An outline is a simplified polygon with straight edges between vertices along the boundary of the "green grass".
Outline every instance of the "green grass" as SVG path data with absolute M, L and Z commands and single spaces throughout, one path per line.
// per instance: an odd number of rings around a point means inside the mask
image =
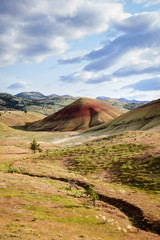
M 138 162 L 132 165 L 127 164 L 120 168 L 120 173 L 117 177 L 119 178 L 126 183 L 127 183 L 130 185 L 136 186 L 147 190 L 155 190 L 159 191 L 160 189 L 160 156 L 158 157 L 151 157 L 143 161 Z
M 103 171 L 105 171 L 107 179 L 110 178 L 110 181 L 123 183 L 132 186 L 147 190 L 158 190 L 160 187 L 160 169 L 159 158 L 152 157 L 148 159 L 144 160 L 140 160 L 141 155 L 143 155 L 145 151 L 153 147 L 144 145 L 137 143 L 115 143 L 115 139 L 119 141 L 121 138 L 121 136 L 116 136 L 114 140 L 114 137 L 105 138 L 97 140 L 84 144 L 77 146 L 66 148 L 60 149 L 56 149 L 52 151 L 47 151 L 41 154 L 39 158 L 44 160 L 45 159 L 50 160 L 52 163 L 55 160 L 67 160 L 68 169 L 72 172 L 76 172 L 83 175 L 89 175 Z

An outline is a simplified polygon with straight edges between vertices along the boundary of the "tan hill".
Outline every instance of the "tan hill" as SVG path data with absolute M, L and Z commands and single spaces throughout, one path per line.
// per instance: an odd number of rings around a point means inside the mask
M 24 126 L 24 124 L 28 123 L 26 122 L 31 122 L 39 120 L 43 118 L 44 118 L 45 115 L 39 113 L 35 113 L 29 112 L 26 113 L 22 111 L 5 111 L 7 112 L 0 111 L 1 114 L 0 119 L 0 123 L 4 124 L 2 125 L 11 126 Z
M 72 131 L 88 129 L 89 128 L 103 123 L 111 120 L 123 113 L 103 101 L 89 98 L 81 98 L 67 106 L 61 110 L 47 117 L 42 120 L 32 123 L 28 124 L 27 127 L 28 130 L 39 131 Z
M 0 135 L 1 135 L 7 132 L 11 132 L 11 134 L 14 130 L 8 126 L 1 122 L 0 123 Z
M 93 128 L 94 129 L 89 130 L 90 133 L 94 132 L 97 134 L 112 134 L 125 131 L 132 130 L 148 130 L 154 132 L 160 132 L 160 99 L 153 101 L 137 108 L 130 111 L 120 116 L 113 120 L 108 123 L 102 124 L 101 126 Z
M 144 105 L 144 103 L 136 102 L 122 102 L 113 98 L 107 98 L 109 99 L 105 100 L 104 101 L 118 109 L 124 112 L 124 113 L 128 111 L 136 108 L 140 106 Z

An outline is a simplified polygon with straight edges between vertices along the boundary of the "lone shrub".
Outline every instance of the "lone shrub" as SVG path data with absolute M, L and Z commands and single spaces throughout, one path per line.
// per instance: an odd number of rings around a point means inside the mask
M 35 139 L 30 143 L 30 147 L 29 148 L 34 151 L 35 154 L 36 150 L 38 150 L 40 152 L 41 151 L 40 144 L 37 143 Z
M 96 207 L 96 200 L 100 199 L 99 198 L 98 194 L 94 191 L 93 187 L 89 184 L 85 184 L 85 187 L 84 187 L 88 195 L 90 195 L 90 197 L 91 197 L 94 204 L 94 207 Z

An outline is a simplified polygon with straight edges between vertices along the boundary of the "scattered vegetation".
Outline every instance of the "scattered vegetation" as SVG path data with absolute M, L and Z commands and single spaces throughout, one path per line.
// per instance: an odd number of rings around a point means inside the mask
M 68 148 L 58 149 L 51 151 L 44 152 L 40 157 L 41 159 L 56 160 L 63 160 L 67 161 L 67 165 L 70 171 L 74 171 L 83 175 L 98 174 L 103 171 L 105 172 L 105 179 L 111 182 L 119 182 L 147 190 L 156 190 L 160 189 L 160 172 L 159 157 L 150 157 L 147 159 L 142 161 L 141 158 L 147 150 L 152 148 L 151 146 L 145 145 L 138 143 L 119 143 L 121 139 L 121 135 L 118 135 L 118 137 L 110 137 L 101 139 L 84 144 Z M 118 142 L 113 142 L 117 138 Z
M 119 173 L 115 179 L 119 179 L 126 184 L 127 184 L 141 188 L 147 190 L 154 190 L 159 191 L 160 189 L 160 156 L 156 156 L 158 157 L 150 157 L 144 160 L 140 161 L 138 161 L 132 164 L 128 162 L 124 165 L 120 167 L 120 169 Z

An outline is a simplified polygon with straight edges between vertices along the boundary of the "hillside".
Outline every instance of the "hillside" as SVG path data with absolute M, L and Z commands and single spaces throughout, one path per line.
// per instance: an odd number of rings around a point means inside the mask
M 134 102 L 132 103 L 122 102 L 113 98 L 109 98 L 105 100 L 104 101 L 118 109 L 124 112 L 124 113 L 128 111 L 143 105 L 142 103 L 134 103 Z
M 159 190 L 160 184 L 159 179 L 160 175 L 159 162 L 159 152 L 160 148 L 159 141 L 159 134 L 136 131 L 138 132 L 129 132 L 111 137 L 107 137 L 88 142 L 84 144 L 63 148 L 61 142 L 58 148 L 53 147 L 49 150 L 46 144 L 46 151 L 41 152 L 27 158 L 23 162 L 21 159 L 13 161 L 9 166 L 14 173 L 8 175 L 9 181 L 6 192 L 2 189 L 2 193 L 10 196 L 9 192 L 16 197 L 16 202 L 13 197 L 8 203 L 4 199 L 3 203 L 16 205 L 17 201 L 25 204 L 24 206 L 28 225 L 39 233 L 42 239 L 48 239 L 42 236 L 41 228 L 38 227 L 40 223 L 44 224 L 44 219 L 46 224 L 44 232 L 49 232 L 45 229 L 53 223 L 56 228 L 61 226 L 60 231 L 65 240 L 69 240 L 70 236 L 66 235 L 68 224 L 73 230 L 75 239 L 97 239 L 114 240 L 120 239 L 123 232 L 122 239 L 131 240 L 142 240 L 147 239 L 156 240 L 160 239 L 160 227 L 160 223 L 159 219 L 160 215 L 159 208 L 160 199 Z M 96 208 L 94 208 L 91 197 L 87 196 L 84 191 L 86 183 L 92 184 L 100 199 L 96 203 Z M 11 209 L 7 216 L 10 220 L 13 213 Z M 89 229 L 92 229 L 93 236 L 88 237 Z M 75 230 L 76 224 L 80 231 L 78 236 Z M 101 217 L 102 213 L 106 220 L 103 222 Z M 18 177 L 23 177 L 19 185 Z M 13 175 L 16 179 L 12 185 Z M 85 222 L 87 229 L 81 229 L 81 225 L 85 228 Z M 28 220 L 31 215 L 34 220 Z M 25 220 L 19 217 L 24 224 Z M 98 230 L 93 232 L 93 227 Z M 69 203 L 69 199 L 75 200 Z M 113 233 L 111 239 L 109 233 Z M 54 233 L 51 234 L 57 239 Z M 54 191 L 49 187 L 54 187 Z M 22 234 L 27 234 L 24 230 Z M 96 209 L 97 212 L 91 213 Z M 45 185 L 39 185 L 43 182 Z M 85 209 L 85 215 L 82 214 Z M 82 234 L 84 238 L 79 237 Z M 73 141 L 71 137 L 69 141 Z M 39 134 L 39 131 L 34 134 Z
M 33 102 L 32 105 L 25 107 L 30 111 L 36 111 L 45 114 L 49 115 L 60 110 L 66 106 L 70 104 L 79 98 L 75 97 L 69 97 L 59 96 L 57 97 L 47 97 L 42 99 L 38 99 Z
M 122 114 L 122 112 L 113 107 L 106 103 L 100 100 L 93 99 L 87 98 L 81 98 L 59 111 L 41 120 L 27 125 L 27 129 L 29 130 L 38 131 L 71 131 L 88 129 L 89 128 L 103 123 L 109 121 L 114 118 Z
M 26 109 L 29 111 L 33 111 L 48 115 L 61 109 L 71 103 L 75 101 L 78 98 L 70 97 L 54 97 L 56 96 L 42 98 L 38 99 L 29 99 L 16 96 L 12 96 L 11 94 L 5 93 L 0 93 L 0 110 L 8 111 L 9 110 L 19 110 L 23 111 Z
M 136 103 L 143 104 L 148 103 L 148 101 L 144 101 L 134 100 L 136 99 L 129 100 L 125 98 L 111 98 L 104 96 L 99 96 L 95 99 L 102 100 L 104 100 L 105 101 L 109 99 L 113 99 L 124 103 Z
M 39 92 L 33 91 L 29 92 L 21 92 L 15 95 L 15 96 L 23 98 L 32 100 L 45 98 L 50 97 L 72 97 L 72 96 L 67 94 L 63 95 L 54 94 L 46 95 L 43 94 Z
M 27 99 L 31 99 L 32 100 L 46 97 L 46 96 L 39 92 L 31 91 L 33 92 L 22 92 L 15 95 L 15 96 L 20 97 Z
M 33 104 L 31 100 L 18 97 L 14 96 L 10 95 L 12 94 L 4 93 L 0 93 L 0 110 L 23 110 L 28 106 L 32 104 Z
M 27 112 L 27 113 L 20 111 L 12 111 L 4 112 L 0 111 L 1 114 L 0 119 L 0 123 L 1 123 L 7 126 L 13 126 L 11 127 L 16 126 L 22 126 L 28 122 L 36 121 L 41 119 L 45 117 L 45 115 L 37 113 L 31 112 Z
M 159 132 L 160 130 L 160 99 L 153 101 L 137 108 L 130 111 L 107 123 L 101 125 L 101 126 L 94 128 L 90 130 L 90 133 L 103 134 L 112 134 L 124 131 L 133 130 L 146 130 L 154 132 Z
M 38 112 L 44 114 L 49 115 L 60 110 L 73 102 L 79 98 L 77 97 L 73 97 L 68 95 L 60 96 L 53 94 L 52 95 L 47 97 L 40 93 L 36 92 L 29 92 L 28 94 L 30 95 L 26 95 L 26 91 L 25 94 L 21 93 L 17 94 L 16 96 L 12 96 L 11 94 L 4 93 L 0 93 L 0 110 L 19 110 L 24 111 L 26 108 L 29 112 L 30 111 Z M 117 100 L 111 98 L 104 101 L 115 107 L 121 111 L 126 112 L 135 108 L 142 105 L 142 103 L 131 103 L 121 102 Z
M 5 124 L 1 122 L 0 123 L 0 135 L 3 135 L 4 133 L 11 132 L 11 134 L 14 130 L 9 127 Z
M 58 240 L 62 239 L 69 240 L 73 239 L 96 240 L 160 240 L 160 214 L 159 210 L 160 202 L 160 196 L 159 192 L 160 184 L 160 171 L 159 167 L 160 151 L 160 138 L 159 133 L 151 133 L 144 131 L 131 131 L 112 136 L 97 138 L 97 136 L 84 135 L 73 132 L 35 132 L 25 131 L 21 128 L 16 128 L 16 130 L 0 122 L 0 212 L 1 216 L 0 233 L 0 239 L 35 240 L 41 239 L 46 240 L 54 239 Z M 33 153 L 29 147 L 34 138 L 41 147 L 41 152 Z M 18 115 L 14 116 L 14 112 L 5 112 L 6 116 L 2 114 L 0 117 L 7 117 L 6 123 L 9 125 Z M 19 112 L 25 123 L 27 113 Z M 91 186 L 94 194 L 87 192 L 86 186 Z M 95 206 L 94 196 L 98 196 Z

